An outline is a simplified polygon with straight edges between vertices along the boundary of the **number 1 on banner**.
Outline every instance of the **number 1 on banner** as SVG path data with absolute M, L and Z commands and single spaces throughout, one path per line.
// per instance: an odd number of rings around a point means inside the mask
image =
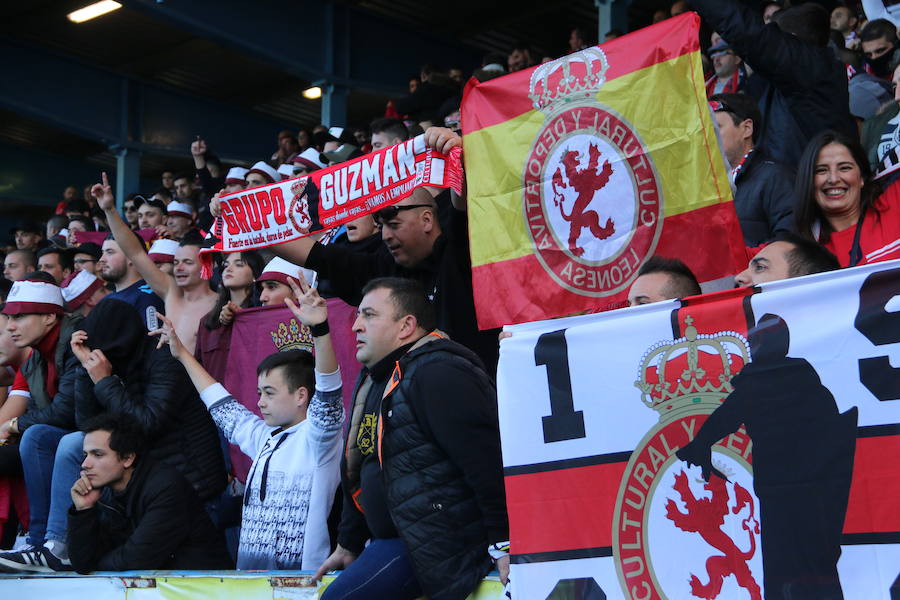
M 551 414 L 542 418 L 544 438 L 545 443 L 549 443 L 586 437 L 583 411 L 574 411 L 574 405 L 568 359 L 567 343 L 564 329 L 540 335 L 535 346 L 535 366 L 546 366 Z

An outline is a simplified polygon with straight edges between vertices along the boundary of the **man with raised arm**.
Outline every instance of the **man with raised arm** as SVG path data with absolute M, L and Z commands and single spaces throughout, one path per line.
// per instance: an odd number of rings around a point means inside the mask
M 368 281 L 378 277 L 393 276 L 414 279 L 422 284 L 437 313 L 437 326 L 454 340 L 474 351 L 484 363 L 489 375 L 494 376 L 498 358 L 496 339 L 497 331 L 478 331 L 473 295 L 465 194 L 458 196 L 454 192 L 422 187 L 415 190 L 412 195 L 373 214 L 374 220 L 382 225 L 381 233 L 384 244 L 372 253 L 358 253 L 345 246 L 320 244 L 311 236 L 271 246 L 272 252 L 294 264 L 317 271 L 319 278 L 328 280 L 333 293 L 351 305 L 359 301 L 359 292 Z M 450 130 L 443 128 L 429 128 L 425 134 L 425 144 L 444 154 L 462 143 L 462 138 Z M 438 203 L 434 195 L 448 195 L 453 205 L 443 225 L 438 217 Z M 218 198 L 211 203 L 212 214 L 218 214 Z
M 315 359 L 305 350 L 278 352 L 265 358 L 257 367 L 260 418 L 241 405 L 220 383 L 216 382 L 179 340 L 169 320 L 163 317 L 164 326 L 151 334 L 160 336 L 160 346 L 167 341 L 173 356 L 183 364 L 214 420 L 230 442 L 254 459 L 245 490 L 237 568 L 242 569 L 315 569 L 327 558 L 330 548 L 327 520 L 339 480 L 343 410 L 340 373 L 328 330 L 326 301 L 300 277 L 300 288 L 292 279 L 288 280 L 297 300 L 297 305 L 289 297 L 284 300 L 299 321 L 310 328 L 315 341 Z
M 199 251 L 203 240 L 198 236 L 184 238 L 175 254 L 173 275 L 167 274 L 157 266 L 144 250 L 141 243 L 116 210 L 115 199 L 104 172 L 101 183 L 93 185 L 92 193 L 100 208 L 105 212 L 110 229 L 118 245 L 156 295 L 164 300 L 166 314 L 174 324 L 176 333 L 190 353 L 194 352 L 198 325 L 215 304 L 217 296 L 210 288 L 208 282 L 200 277 Z

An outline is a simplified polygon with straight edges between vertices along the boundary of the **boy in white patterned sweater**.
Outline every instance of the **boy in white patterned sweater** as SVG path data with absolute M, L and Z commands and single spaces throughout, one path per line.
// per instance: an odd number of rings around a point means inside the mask
M 327 520 L 339 480 L 343 410 L 340 372 L 327 329 L 327 309 L 325 301 L 300 278 L 300 288 L 291 281 L 298 303 L 288 298 L 285 302 L 300 321 L 311 328 L 315 344 L 315 360 L 308 352 L 300 350 L 275 353 L 262 361 L 257 370 L 262 419 L 237 402 L 220 383 L 216 382 L 178 340 L 169 320 L 162 316 L 164 326 L 150 335 L 160 335 L 160 345 L 168 343 L 173 356 L 183 364 L 216 423 L 228 440 L 254 459 L 245 490 L 237 568 L 259 570 L 315 570 L 331 551 Z

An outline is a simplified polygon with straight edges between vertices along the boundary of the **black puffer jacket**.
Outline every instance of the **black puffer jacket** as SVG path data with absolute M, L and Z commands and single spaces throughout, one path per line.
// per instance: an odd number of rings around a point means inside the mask
M 786 168 L 770 160 L 759 151 L 754 151 L 748 159 L 746 165 L 736 180 L 735 208 L 741 227 L 746 245 L 753 247 L 772 239 L 779 232 L 793 230 L 793 214 L 794 198 L 793 173 Z
M 108 488 L 104 489 L 99 502 L 92 508 L 80 511 L 70 507 L 68 515 L 68 545 L 73 568 L 80 573 L 95 571 L 158 570 L 216 570 L 233 568 L 233 563 L 227 553 L 224 537 L 216 530 L 198 499 L 184 479 L 171 467 L 143 458 L 139 462 L 124 492 L 117 494 Z
M 384 424 L 378 452 L 370 456 L 381 456 L 384 486 L 390 515 L 411 556 L 414 569 L 425 595 L 432 600 L 466 599 L 491 568 L 487 545 L 509 539 L 495 390 L 476 355 L 456 342 L 429 334 L 398 359 L 385 391 L 384 384 L 373 385 L 368 393 L 383 394 L 379 420 Z M 339 544 L 355 551 L 361 549 L 360 539 L 347 530 L 355 520 L 365 526 L 352 500 L 345 502 Z M 351 481 L 358 472 L 348 472 L 345 456 L 343 485 L 352 489 L 359 480 Z M 360 426 L 355 421 L 350 426 L 350 437 Z M 354 417 L 362 418 L 361 411 L 354 411 Z
M 754 71 L 748 82 L 747 91 L 758 100 L 765 124 L 758 144 L 765 148 L 774 161 L 792 168 L 796 166 L 807 142 L 819 132 L 829 129 L 837 130 L 855 139 L 859 134 L 849 111 L 849 96 L 846 70 L 829 48 L 815 46 L 781 30 L 774 22 L 764 26 L 756 9 L 739 0 L 690 0 L 690 4 Z
M 115 373 L 94 384 L 84 369 L 80 367 L 75 387 L 76 399 L 76 423 L 80 427 L 86 419 L 102 412 L 123 412 L 135 417 L 145 430 L 150 441 L 149 456 L 177 468 L 185 477 L 202 500 L 213 498 L 223 490 L 227 482 L 224 461 L 215 425 L 181 364 L 173 358 L 166 348 L 156 349 L 156 340 L 148 337 L 139 315 L 132 306 L 118 300 L 106 300 L 95 308 L 85 322 L 89 345 L 103 345 L 103 336 L 95 329 L 115 323 L 116 340 L 125 347 L 100 349 L 119 356 L 117 361 L 111 356 Z M 133 337 L 122 330 L 136 327 L 140 335 Z

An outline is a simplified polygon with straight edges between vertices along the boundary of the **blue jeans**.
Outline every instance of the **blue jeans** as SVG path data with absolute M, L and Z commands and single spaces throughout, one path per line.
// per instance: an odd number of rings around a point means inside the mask
M 421 587 L 415 577 L 409 555 L 404 544 L 400 538 L 373 539 L 356 560 L 329 585 L 320 600 L 373 600 L 380 599 L 403 600 L 414 600 L 422 595 Z
M 70 490 L 75 481 L 79 478 L 83 456 L 83 432 L 71 432 L 48 425 L 33 425 L 25 431 L 19 444 L 30 511 L 30 521 L 27 543 L 38 547 L 48 540 L 67 541 L 67 512 L 71 502 Z

